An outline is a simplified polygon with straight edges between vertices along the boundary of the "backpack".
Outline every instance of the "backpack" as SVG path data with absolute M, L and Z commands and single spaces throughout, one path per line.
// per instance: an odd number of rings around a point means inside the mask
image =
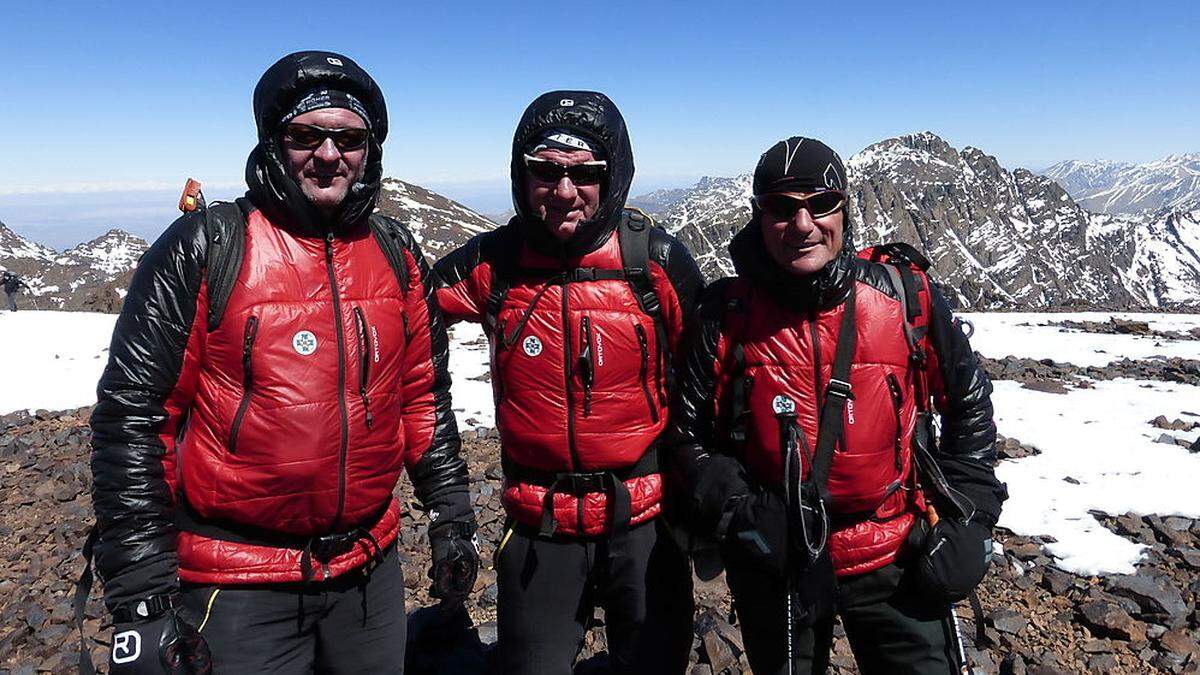
M 482 322 L 488 334 L 495 334 L 498 316 L 511 285 L 521 276 L 531 274 L 562 275 L 567 282 L 617 279 L 627 282 L 642 312 L 652 319 L 660 351 L 664 353 L 668 344 L 668 336 L 662 313 L 662 306 L 653 282 L 649 266 L 650 234 L 656 225 L 651 217 L 639 208 L 627 207 L 623 212 L 617 227 L 618 240 L 622 263 L 622 269 L 604 269 L 581 267 L 566 271 L 520 268 L 516 263 L 520 251 L 501 251 L 492 262 L 491 288 Z M 671 372 L 668 368 L 668 392 L 672 389 Z
M 208 261 L 205 270 L 209 299 L 207 327 L 210 332 L 219 326 L 240 270 L 245 247 L 245 233 L 246 217 L 254 208 L 246 198 L 239 198 L 232 202 L 216 202 L 206 205 L 201 194 L 194 210 L 202 210 L 208 247 Z M 374 212 L 368 219 L 369 228 L 398 280 L 402 293 L 408 293 L 409 271 L 404 257 L 406 235 L 395 220 Z

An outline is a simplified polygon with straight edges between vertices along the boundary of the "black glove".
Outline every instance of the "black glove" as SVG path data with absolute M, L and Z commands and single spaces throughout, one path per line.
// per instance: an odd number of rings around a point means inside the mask
M 728 555 L 746 560 L 780 579 L 784 579 L 788 568 L 788 523 L 785 503 L 780 495 L 769 491 L 755 491 L 741 496 L 733 497 L 728 506 L 728 525 L 725 529 L 724 544 Z
M 715 534 L 719 538 L 723 535 L 722 525 L 731 500 L 751 492 L 745 476 L 745 469 L 739 462 L 731 457 L 715 453 L 705 453 L 688 465 L 684 489 L 691 503 L 690 517 L 690 528 L 693 532 L 707 536 Z
M 481 564 L 475 532 L 476 527 L 474 521 L 443 523 L 430 529 L 429 536 L 431 546 L 432 560 L 428 575 L 432 582 L 430 595 L 440 600 L 444 609 L 451 609 L 461 605 L 473 588 Z
M 910 542 L 915 543 L 918 554 L 911 567 L 910 577 L 916 592 L 941 604 L 953 603 L 963 599 L 982 581 L 990 562 L 992 549 L 991 529 L 985 525 L 974 521 L 965 523 L 945 517 L 929 530 L 922 520 L 910 535 Z
M 109 672 L 115 675 L 161 675 L 165 673 L 173 675 L 206 675 L 212 672 L 211 654 L 207 644 L 196 628 L 180 616 L 178 610 L 168 610 L 157 617 L 138 622 L 120 623 L 114 626 L 112 645 L 109 657 Z

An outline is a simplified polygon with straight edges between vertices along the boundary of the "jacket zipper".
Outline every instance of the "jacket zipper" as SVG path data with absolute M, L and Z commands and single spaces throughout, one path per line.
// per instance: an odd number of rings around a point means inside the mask
M 334 321 L 333 325 L 337 340 L 338 354 L 338 395 L 341 420 L 341 434 L 339 458 L 339 483 L 337 508 L 330 531 L 336 531 L 344 513 L 346 490 L 346 465 L 348 446 L 348 417 L 346 397 L 346 354 L 345 339 L 341 325 L 341 304 L 334 271 L 333 242 L 335 234 L 328 232 L 325 238 L 325 255 L 327 266 L 327 273 L 333 300 Z
M 369 326 L 361 307 L 354 307 L 353 311 L 355 316 L 359 340 L 360 355 L 359 392 L 365 412 L 366 425 L 369 430 L 373 424 L 373 418 L 370 408 L 367 390 L 369 379 L 369 371 L 372 354 L 372 346 L 369 331 Z
M 590 416 L 592 392 L 592 387 L 594 383 L 594 371 L 595 365 L 593 361 L 592 336 L 590 320 L 586 315 L 581 318 L 581 349 L 579 359 L 581 371 L 581 378 L 584 389 L 583 413 L 584 417 Z
M 580 465 L 575 436 L 575 414 L 573 398 L 573 370 L 570 346 L 572 342 L 568 311 L 569 281 L 564 278 L 561 290 L 562 296 L 562 323 L 564 334 L 563 350 L 564 358 L 567 417 L 567 427 L 569 450 L 571 461 L 571 471 L 577 471 Z M 580 513 L 582 508 L 582 499 L 579 499 Z
M 656 345 L 655 352 L 656 374 L 656 390 L 659 396 L 660 405 L 664 407 L 668 405 L 667 393 L 666 389 L 667 385 L 667 381 L 664 375 L 664 366 L 666 359 L 662 336 L 656 329 Z
M 253 345 L 256 335 L 258 322 L 257 317 L 252 316 L 247 319 L 244 330 L 242 359 L 243 371 L 243 394 L 235 415 L 230 433 L 229 452 L 235 455 L 237 450 L 237 440 L 244 417 L 249 405 L 253 381 L 252 372 L 252 353 Z
M 649 386 L 648 378 L 649 362 L 649 352 L 648 343 L 645 331 L 641 324 L 635 323 L 635 330 L 638 340 L 641 354 L 640 371 L 639 375 L 642 387 L 653 422 L 657 424 L 659 420 L 659 413 Z
M 824 407 L 824 401 L 822 397 L 821 375 L 821 358 L 818 325 L 818 323 L 815 311 L 809 320 L 810 336 L 813 346 L 814 380 L 814 399 L 816 403 L 818 430 L 823 421 L 820 414 Z
M 889 373 L 886 377 L 894 408 L 896 428 L 894 442 L 895 467 L 898 472 L 902 470 L 901 447 L 901 433 L 902 429 L 901 418 L 902 396 L 900 385 L 898 379 L 894 373 Z

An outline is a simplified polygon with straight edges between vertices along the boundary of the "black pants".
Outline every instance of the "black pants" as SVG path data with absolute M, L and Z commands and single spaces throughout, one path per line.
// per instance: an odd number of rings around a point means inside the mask
M 325 582 L 252 586 L 185 585 L 183 589 L 186 616 L 195 621 L 211 650 L 215 673 L 399 673 L 403 672 L 406 622 L 403 575 L 394 543 L 385 549 L 381 564 L 370 570 L 360 569 Z
M 498 611 L 498 635 L 504 674 L 569 675 L 597 603 L 604 609 L 607 642 L 614 673 L 683 674 L 692 642 L 693 603 L 690 568 L 685 557 L 659 523 L 650 521 L 629 529 L 627 545 L 615 550 L 607 539 L 564 537 L 545 539 L 518 525 L 497 555 Z
M 894 563 L 873 572 L 839 579 L 837 585 L 837 609 L 860 671 L 865 675 L 883 674 L 944 675 L 960 673 L 956 639 L 948 606 L 935 607 L 906 590 L 902 582 L 903 570 Z M 744 565 L 733 564 L 727 570 L 727 581 L 732 592 L 750 665 L 756 675 L 783 673 L 805 674 L 826 672 L 829 662 L 834 619 L 832 615 L 817 620 L 814 625 L 794 631 L 792 670 L 788 669 L 786 654 L 787 637 L 787 596 L 782 583 Z

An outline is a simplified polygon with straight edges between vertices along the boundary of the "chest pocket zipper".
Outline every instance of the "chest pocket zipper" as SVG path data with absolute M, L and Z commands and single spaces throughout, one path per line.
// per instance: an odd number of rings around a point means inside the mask
M 353 311 L 359 340 L 360 360 L 359 385 L 359 392 L 364 409 L 367 429 L 373 426 L 373 417 L 370 407 L 367 389 L 369 382 L 369 373 L 373 350 L 369 327 L 365 314 L 360 307 L 355 307 Z M 404 330 L 407 334 L 407 324 Z
M 581 321 L 581 347 L 579 359 L 581 378 L 584 390 L 583 411 L 585 417 L 590 415 L 592 392 L 595 374 L 595 368 L 592 344 L 592 334 L 589 316 L 582 316 Z
M 637 335 L 641 355 L 640 370 L 639 375 L 643 391 L 650 413 L 653 423 L 657 424 L 659 420 L 659 414 L 655 399 L 651 392 L 648 379 L 649 371 L 649 351 L 648 342 L 645 330 L 642 325 L 634 323 L 635 331 Z
M 896 428 L 894 442 L 894 457 L 895 467 L 898 472 L 902 470 L 901 447 L 902 422 L 901 420 L 902 398 L 901 388 L 898 379 L 894 373 L 889 373 L 886 378 L 894 409 Z
M 230 433 L 229 448 L 230 454 L 236 454 L 239 432 L 249 405 L 253 385 L 252 362 L 252 352 L 258 325 L 258 317 L 252 316 L 247 319 L 244 330 L 242 358 L 243 372 L 243 393 L 234 417 Z

